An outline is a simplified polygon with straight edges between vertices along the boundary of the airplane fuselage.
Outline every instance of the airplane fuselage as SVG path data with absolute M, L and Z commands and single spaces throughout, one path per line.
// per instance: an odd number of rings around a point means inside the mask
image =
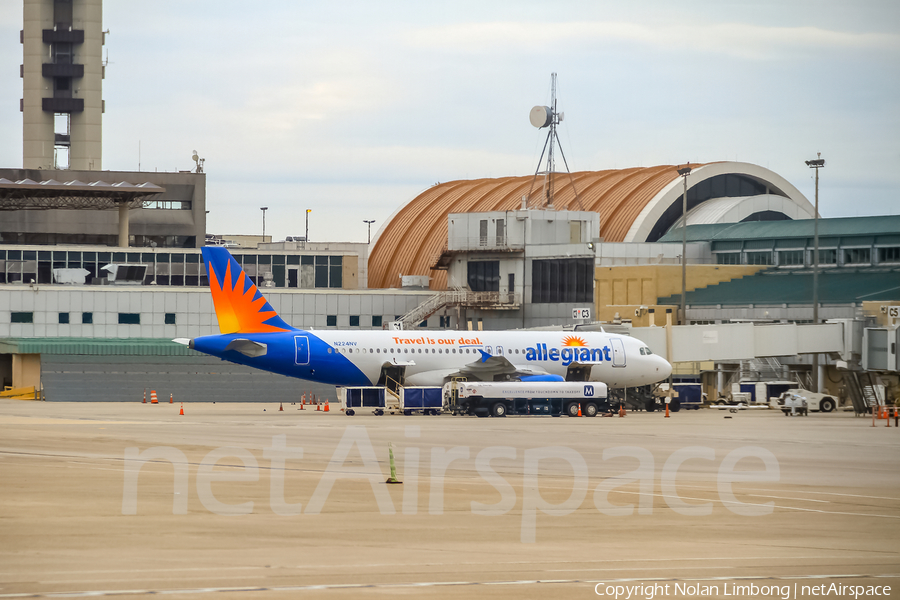
M 572 368 L 581 367 L 587 370 L 587 380 L 603 382 L 612 388 L 640 386 L 661 381 L 670 375 L 671 367 L 665 359 L 653 354 L 643 342 L 629 336 L 602 332 L 490 331 L 301 330 L 275 333 L 239 333 L 198 337 L 191 342 L 194 349 L 234 362 L 298 378 L 334 385 L 361 386 L 377 384 L 387 368 L 402 368 L 406 385 L 442 385 L 446 379 L 469 365 L 476 364 L 488 357 L 503 357 L 521 373 L 556 375 L 565 378 Z M 258 351 L 254 352 L 235 350 L 250 341 Z

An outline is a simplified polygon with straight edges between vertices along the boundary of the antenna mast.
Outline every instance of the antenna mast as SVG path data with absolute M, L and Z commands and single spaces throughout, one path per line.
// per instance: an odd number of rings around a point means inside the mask
M 556 95 L 557 75 L 554 71 L 551 75 L 551 106 L 535 106 L 530 113 L 530 121 L 533 126 L 539 129 L 549 127 L 548 133 L 528 195 L 529 202 L 538 174 L 544 175 L 544 188 L 545 208 L 554 210 L 554 184 L 553 177 L 555 170 L 554 146 L 559 143 L 557 132 L 557 125 L 564 120 L 564 113 L 557 112 L 557 100 Z M 581 204 L 560 143 L 559 151 L 570 177 L 576 201 L 580 208 Z M 546 171 L 540 171 L 545 152 L 547 156 L 547 166 Z

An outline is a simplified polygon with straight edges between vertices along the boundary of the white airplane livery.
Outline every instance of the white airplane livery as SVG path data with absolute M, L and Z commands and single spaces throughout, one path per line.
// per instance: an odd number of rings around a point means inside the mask
M 176 341 L 187 344 L 193 349 L 233 362 L 302 379 L 342 386 L 386 385 L 390 380 L 404 385 L 440 386 L 454 377 L 463 377 L 471 381 L 597 381 L 613 388 L 641 386 L 661 381 L 671 374 L 671 365 L 639 340 L 629 336 L 605 332 L 488 331 L 300 330 L 292 327 L 280 318 L 224 247 L 204 247 L 203 252 L 221 334 Z

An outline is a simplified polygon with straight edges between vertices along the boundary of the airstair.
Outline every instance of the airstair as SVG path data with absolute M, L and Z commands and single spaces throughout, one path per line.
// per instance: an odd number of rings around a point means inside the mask
M 866 371 L 844 371 L 844 382 L 845 386 L 848 391 L 855 413 L 857 416 L 871 412 L 872 408 L 884 404 L 884 399 L 879 397 L 878 391 L 872 374 Z

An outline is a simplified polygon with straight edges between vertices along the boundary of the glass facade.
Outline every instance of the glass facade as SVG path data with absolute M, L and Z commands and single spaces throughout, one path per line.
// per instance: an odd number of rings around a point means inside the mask
M 900 246 L 895 247 L 886 247 L 878 248 L 878 263 L 893 263 L 900 262 Z
M 471 290 L 476 292 L 491 291 L 499 291 L 500 276 L 499 273 L 499 261 L 472 261 L 467 263 L 467 282 Z
M 867 265 L 871 263 L 871 248 L 849 248 L 843 250 L 843 263 L 849 265 L 851 264 L 856 265 Z
M 92 234 L 81 233 L 77 234 L 57 233 L 28 233 L 0 230 L 0 243 L 10 245 L 84 245 L 118 247 L 118 235 Z M 131 235 L 130 242 L 136 247 L 195 248 L 197 244 L 196 236 L 161 235 L 157 236 Z
M 755 251 L 755 252 L 746 252 L 746 264 L 751 265 L 772 265 L 773 263 L 772 251 Z
M 88 273 L 85 278 L 85 284 L 97 284 L 107 275 L 101 268 L 112 263 L 146 266 L 143 285 L 205 287 L 209 284 L 200 251 L 181 251 L 149 252 L 145 249 L 130 251 L 39 250 L 0 249 L 0 283 L 24 283 L 49 284 L 54 282 L 53 269 L 85 269 Z M 344 257 L 332 255 L 232 254 L 256 286 L 263 287 L 268 279 L 277 288 L 324 289 L 342 289 L 344 284 L 343 277 Z
M 716 253 L 717 260 L 717 264 L 730 265 L 734 265 L 741 264 L 741 256 L 740 252 L 730 252 L 726 253 Z
M 593 259 L 586 258 L 560 259 L 532 260 L 532 303 L 560 303 L 593 302 Z
M 778 264 L 782 266 L 804 266 L 804 250 L 783 250 L 778 252 Z

